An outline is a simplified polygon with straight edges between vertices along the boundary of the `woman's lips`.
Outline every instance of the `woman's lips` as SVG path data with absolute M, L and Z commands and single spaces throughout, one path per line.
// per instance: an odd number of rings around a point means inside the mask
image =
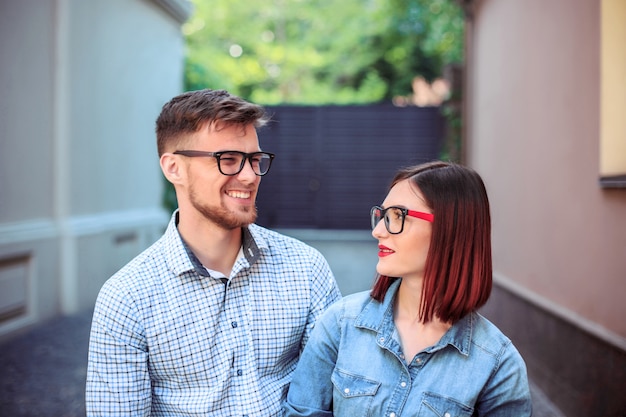
M 394 253 L 394 251 L 387 247 L 383 245 L 379 245 L 378 248 L 379 249 L 378 254 L 379 257 L 384 257 L 390 255 Z

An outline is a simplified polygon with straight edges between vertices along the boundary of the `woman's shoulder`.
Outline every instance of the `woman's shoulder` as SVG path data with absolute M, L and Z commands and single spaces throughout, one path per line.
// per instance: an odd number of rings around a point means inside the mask
M 371 291 L 367 290 L 346 295 L 329 307 L 326 313 L 328 315 L 338 315 L 344 318 L 358 316 L 366 305 L 373 299 L 369 296 Z
M 495 356 L 499 356 L 508 350 L 516 350 L 512 343 L 511 339 L 507 336 L 493 323 L 488 319 L 478 313 L 473 313 L 472 322 L 472 340 L 473 344 L 479 346 L 483 350 L 490 353 Z

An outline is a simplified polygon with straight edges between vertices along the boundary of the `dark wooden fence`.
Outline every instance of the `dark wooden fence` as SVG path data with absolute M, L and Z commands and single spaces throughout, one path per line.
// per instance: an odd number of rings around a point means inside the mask
M 399 167 L 439 158 L 444 130 L 444 122 L 438 108 L 396 107 L 389 105 L 369 105 L 365 106 L 285 106 L 267 107 L 273 118 L 271 123 L 259 131 L 260 142 L 263 149 L 277 154 L 270 173 L 263 178 L 257 201 L 259 213 L 257 224 L 273 228 L 352 229 L 369 229 L 369 209 L 384 199 L 393 175 Z

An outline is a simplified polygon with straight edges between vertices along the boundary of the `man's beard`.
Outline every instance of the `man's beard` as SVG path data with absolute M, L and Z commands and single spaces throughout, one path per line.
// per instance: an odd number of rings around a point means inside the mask
M 200 202 L 197 197 L 197 194 L 192 190 L 190 193 L 190 199 L 191 205 L 207 219 L 222 228 L 227 230 L 231 230 L 247 226 L 255 222 L 257 218 L 257 209 L 255 205 L 245 211 L 232 211 L 223 206 L 216 206 L 210 207 Z

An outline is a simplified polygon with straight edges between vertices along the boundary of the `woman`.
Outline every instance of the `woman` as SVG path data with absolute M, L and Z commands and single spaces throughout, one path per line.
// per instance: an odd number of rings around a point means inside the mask
M 447 416 L 531 416 L 531 402 L 525 364 L 520 354 L 504 334 L 476 311 L 488 301 L 492 286 L 491 233 L 488 197 L 482 180 L 474 171 L 459 165 L 445 162 L 433 162 L 399 170 L 381 207 L 375 206 L 371 210 L 372 233 L 379 243 L 377 278 L 371 291 L 350 295 L 331 306 L 318 321 L 294 374 L 284 406 L 287 416 Z

